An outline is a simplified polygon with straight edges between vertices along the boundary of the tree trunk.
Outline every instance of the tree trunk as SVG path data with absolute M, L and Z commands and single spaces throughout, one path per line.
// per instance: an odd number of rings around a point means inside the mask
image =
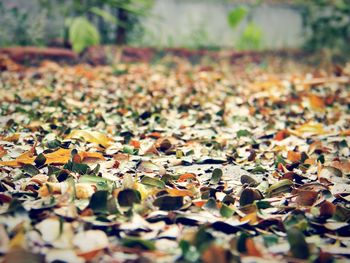
M 127 27 L 129 18 L 128 11 L 125 11 L 127 10 L 121 8 L 117 8 L 116 10 L 117 14 L 116 15 L 120 23 L 121 24 L 117 25 L 116 32 L 116 42 L 118 45 L 122 45 L 126 44 L 127 36 Z M 124 2 L 126 3 L 129 1 L 127 0 Z

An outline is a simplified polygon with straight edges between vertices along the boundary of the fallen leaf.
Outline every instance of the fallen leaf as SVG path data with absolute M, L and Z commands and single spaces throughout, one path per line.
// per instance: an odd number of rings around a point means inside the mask
M 77 130 L 73 130 L 66 138 L 67 139 L 76 139 L 83 138 L 85 141 L 98 144 L 101 145 L 106 148 L 113 142 L 113 140 L 104 134 L 96 131 Z

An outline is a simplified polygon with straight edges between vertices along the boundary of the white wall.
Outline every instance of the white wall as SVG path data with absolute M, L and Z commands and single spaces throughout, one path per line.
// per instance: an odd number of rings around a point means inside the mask
M 155 4 L 153 8 L 153 12 L 157 16 L 148 18 L 143 21 L 147 33 L 143 40 L 147 43 L 157 45 L 172 45 L 176 46 L 187 45 L 195 45 L 196 42 L 207 41 L 209 44 L 223 46 L 233 46 L 246 23 L 244 21 L 236 30 L 232 30 L 227 23 L 227 14 L 236 6 L 232 4 L 223 3 L 223 2 L 191 0 L 155 0 Z M 298 11 L 286 5 L 262 5 L 255 9 L 252 15 L 252 21 L 261 27 L 263 32 L 264 42 L 266 46 L 271 48 L 286 47 L 295 47 L 301 44 L 303 40 L 302 22 L 301 17 Z
M 135 38 L 133 44 L 141 46 L 176 46 L 197 47 L 202 45 L 207 46 L 212 46 L 231 47 L 235 45 L 244 26 L 246 21 L 241 24 L 236 30 L 232 30 L 227 23 L 227 15 L 236 5 L 225 1 L 205 0 L 154 0 L 154 5 L 152 10 L 153 16 L 142 19 L 142 25 L 145 33 L 142 38 Z M 256 8 L 252 15 L 253 22 L 260 26 L 263 32 L 263 40 L 266 48 L 295 47 L 301 44 L 303 40 L 302 33 L 302 24 L 301 17 L 298 11 L 287 5 L 268 5 L 264 4 Z M 30 31 L 28 35 L 33 36 L 44 34 L 41 39 L 48 39 L 54 37 L 62 37 L 63 30 L 62 29 L 64 20 L 57 11 L 54 16 L 48 17 L 38 4 L 38 0 L 0 0 L 5 5 L 12 4 L 16 4 L 27 11 L 33 19 L 33 23 L 29 21 L 27 27 Z M 16 17 L 11 19 L 4 17 L 0 19 L 0 37 L 9 42 L 14 36 L 10 35 L 15 32 L 11 28 L 16 21 Z M 40 23 L 36 25 L 37 21 L 40 17 Z M 66 0 L 60 0 L 62 4 Z M 242 4 L 247 1 L 241 0 Z

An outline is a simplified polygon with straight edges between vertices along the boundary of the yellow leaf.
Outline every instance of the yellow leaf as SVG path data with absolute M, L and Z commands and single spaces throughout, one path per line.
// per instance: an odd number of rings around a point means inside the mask
M 316 111 L 324 111 L 326 106 L 325 103 L 324 99 L 321 97 L 313 94 L 309 96 L 309 102 L 312 109 Z
M 249 224 L 254 224 L 258 222 L 258 218 L 256 212 L 252 212 L 254 213 L 250 213 L 245 216 L 244 217 L 239 220 L 241 221 L 249 221 Z
M 2 140 L 10 142 L 17 142 L 19 140 L 20 136 L 20 134 L 16 133 L 10 136 L 8 136 L 2 139 Z
M 46 160 L 46 164 L 63 164 L 67 163 L 70 159 L 71 155 L 71 150 L 69 149 L 65 149 L 61 148 L 56 151 L 51 153 L 45 154 Z
M 68 139 L 72 138 L 76 139 L 83 138 L 85 141 L 102 145 L 104 147 L 108 147 L 113 140 L 104 134 L 96 131 L 75 130 L 74 130 L 65 138 Z
M 172 189 L 167 189 L 167 192 L 172 196 L 193 196 L 193 193 L 192 192 L 188 190 Z
M 14 160 L 8 161 L 0 161 L 0 166 L 4 166 L 19 167 L 23 164 L 32 164 L 36 158 L 32 156 L 34 155 L 33 154 L 31 150 L 24 153 L 19 156 Z
M 68 162 L 70 160 L 71 156 L 71 149 L 65 149 L 61 148 L 56 151 L 51 153 L 43 154 L 46 158 L 46 164 L 64 164 Z M 34 162 L 35 158 L 36 157 L 32 156 L 32 151 L 28 151 L 19 156 L 14 160 L 8 161 L 0 161 L 0 166 L 20 167 L 24 164 L 31 164 Z M 82 160 L 89 158 L 99 159 L 103 160 L 105 159 L 101 153 L 93 152 L 80 152 L 78 154 Z
M 308 122 L 300 126 L 295 130 L 289 132 L 291 133 L 298 136 L 311 135 L 321 135 L 326 134 L 326 132 L 323 127 L 322 124 L 318 123 L 316 123 Z
M 105 160 L 105 159 L 101 153 L 95 152 L 82 152 L 78 153 L 81 159 L 83 160 L 89 158 L 98 159 Z
M 15 236 L 10 240 L 9 247 L 12 248 L 20 248 L 24 246 L 25 236 L 24 231 L 23 229 L 19 229 Z

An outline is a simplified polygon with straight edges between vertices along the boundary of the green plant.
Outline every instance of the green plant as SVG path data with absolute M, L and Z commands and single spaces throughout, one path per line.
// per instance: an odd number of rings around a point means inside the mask
M 231 28 L 235 29 L 241 22 L 247 16 L 248 12 L 247 8 L 243 7 L 237 7 L 237 8 L 230 11 L 228 15 L 228 22 Z
M 46 8 L 50 14 L 57 6 L 61 6 L 60 11 L 65 19 L 64 38 L 64 42 L 67 47 L 70 43 L 76 52 L 81 52 L 87 47 L 101 43 L 107 44 L 110 43 L 125 44 L 128 39 L 128 34 L 135 29 L 140 17 L 149 15 L 149 10 L 153 2 L 152 0 L 88 0 L 84 1 L 76 0 L 72 0 L 63 2 L 56 0 L 39 0 L 42 7 Z
M 299 9 L 301 10 L 306 36 L 307 34 L 307 40 L 305 43 L 305 49 L 312 51 L 318 51 L 323 50 L 328 52 L 331 56 L 348 55 L 350 54 L 349 46 L 350 40 L 350 0 L 310 0 L 308 1 L 299 1 Z
M 90 46 L 96 45 L 100 43 L 100 35 L 98 31 L 95 26 L 88 21 L 85 17 L 77 17 L 72 20 L 70 25 L 69 28 L 69 40 L 72 45 L 73 50 L 78 53 L 82 52 L 84 49 Z
M 246 49 L 251 50 L 257 50 L 262 48 L 262 32 L 260 28 L 255 24 L 251 21 L 245 28 L 241 36 L 238 41 L 237 46 L 238 49 L 242 50 Z
M 258 1 L 255 5 L 244 7 L 240 6 L 230 11 L 227 17 L 228 23 L 233 30 L 237 30 L 237 27 L 245 20 L 249 21 L 245 26 L 238 40 L 235 44 L 237 49 L 242 50 L 254 50 L 261 49 L 263 45 L 262 44 L 263 34 L 260 28 L 256 24 L 252 22 L 251 14 L 253 9 L 260 3 Z

